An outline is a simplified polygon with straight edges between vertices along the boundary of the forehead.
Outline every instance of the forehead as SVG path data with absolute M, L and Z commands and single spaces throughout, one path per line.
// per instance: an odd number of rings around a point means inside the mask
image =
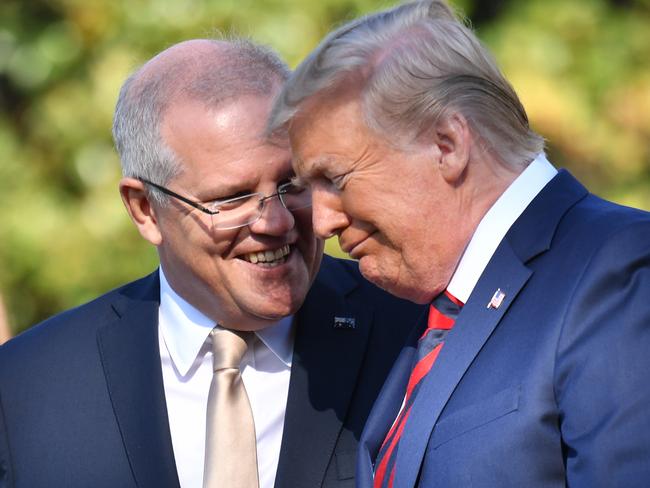
M 295 170 L 303 177 L 310 178 L 361 158 L 370 151 L 377 153 L 383 151 L 384 145 L 379 137 L 367 127 L 364 119 L 360 100 L 354 97 L 346 96 L 327 100 L 323 99 L 313 100 L 305 104 L 294 118 L 289 129 L 289 134 Z
M 197 186 L 221 184 L 232 185 L 239 184 L 243 180 L 253 182 L 267 176 L 271 179 L 290 168 L 290 151 L 287 138 L 279 134 L 271 140 L 264 135 L 265 125 L 272 101 L 272 96 L 245 96 L 216 108 L 211 108 L 200 102 L 193 100 L 184 100 L 174 103 L 167 111 L 163 120 L 162 131 L 163 139 L 181 161 L 184 171 L 180 177 L 187 185 Z

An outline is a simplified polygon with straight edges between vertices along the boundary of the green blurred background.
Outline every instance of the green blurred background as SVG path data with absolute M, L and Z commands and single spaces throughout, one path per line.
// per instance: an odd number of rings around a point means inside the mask
M 330 28 L 361 14 L 393 4 L 374 0 L 127 0 L 0 0 L 0 300 L 5 302 L 7 319 L 14 334 L 54 313 L 83 302 L 111 288 L 151 271 L 157 264 L 156 252 L 139 237 L 122 207 L 117 190 L 120 169 L 110 136 L 112 112 L 121 82 L 138 65 L 157 52 L 182 39 L 213 36 L 217 31 L 247 35 L 276 48 L 293 66 L 310 51 Z M 596 193 L 624 204 L 650 209 L 650 0 L 457 0 L 453 3 L 467 15 L 480 37 L 490 47 L 527 107 L 533 126 L 547 138 L 550 158 L 558 166 L 569 168 Z M 329 242 L 327 251 L 337 253 L 336 242 Z

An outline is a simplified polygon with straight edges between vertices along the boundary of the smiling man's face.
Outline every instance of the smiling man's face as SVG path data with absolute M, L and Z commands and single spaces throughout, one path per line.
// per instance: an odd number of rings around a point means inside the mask
M 319 267 L 322 255 L 322 242 L 314 236 L 311 226 L 311 208 L 305 208 L 291 212 L 284 208 L 277 197 L 266 200 L 261 218 L 257 222 L 232 230 L 215 229 L 210 216 L 175 199 L 163 206 L 155 206 L 155 212 L 162 241 L 158 246 L 162 267 L 173 289 L 189 302 L 227 328 L 246 330 L 260 329 L 297 310 L 302 303 Z M 244 96 L 213 111 L 200 102 L 189 100 L 175 102 L 166 112 L 161 132 L 164 140 L 181 161 L 183 172 L 166 184 L 169 189 L 198 202 L 209 202 L 258 192 L 267 195 L 276 193 L 278 185 L 289 181 L 293 175 L 290 150 L 286 139 L 270 141 L 263 136 L 273 96 L 266 96 Z

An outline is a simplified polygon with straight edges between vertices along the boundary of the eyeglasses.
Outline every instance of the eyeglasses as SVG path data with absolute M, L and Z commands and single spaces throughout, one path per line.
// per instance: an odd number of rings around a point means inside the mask
M 136 178 L 144 183 L 157 189 L 163 193 L 179 200 L 211 216 L 213 229 L 228 230 L 247 226 L 258 221 L 262 216 L 264 205 L 267 201 L 277 196 L 285 209 L 292 211 L 303 209 L 311 206 L 312 202 L 311 192 L 309 188 L 297 185 L 290 182 L 279 185 L 276 193 L 265 195 L 261 193 L 253 193 L 223 200 L 218 200 L 202 203 L 194 201 L 175 192 L 165 187 L 152 182 L 143 178 Z

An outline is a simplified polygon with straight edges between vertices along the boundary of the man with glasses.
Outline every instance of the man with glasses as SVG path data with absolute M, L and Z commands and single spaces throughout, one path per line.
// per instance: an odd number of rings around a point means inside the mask
M 141 235 L 158 249 L 161 267 L 153 274 L 49 320 L 3 346 L 0 353 L 0 485 L 20 487 L 225 487 L 234 488 L 319 486 L 340 487 L 353 485 L 356 444 L 368 411 L 404 339 L 406 327 L 421 309 L 392 298 L 360 279 L 355 263 L 325 257 L 320 270 L 323 244 L 311 229 L 311 191 L 294 180 L 287 137 L 282 131 L 267 137 L 264 128 L 273 101 L 289 71 L 271 51 L 248 42 L 196 40 L 175 45 L 147 62 L 124 84 L 115 110 L 114 137 L 124 170 L 119 189 L 127 211 Z

